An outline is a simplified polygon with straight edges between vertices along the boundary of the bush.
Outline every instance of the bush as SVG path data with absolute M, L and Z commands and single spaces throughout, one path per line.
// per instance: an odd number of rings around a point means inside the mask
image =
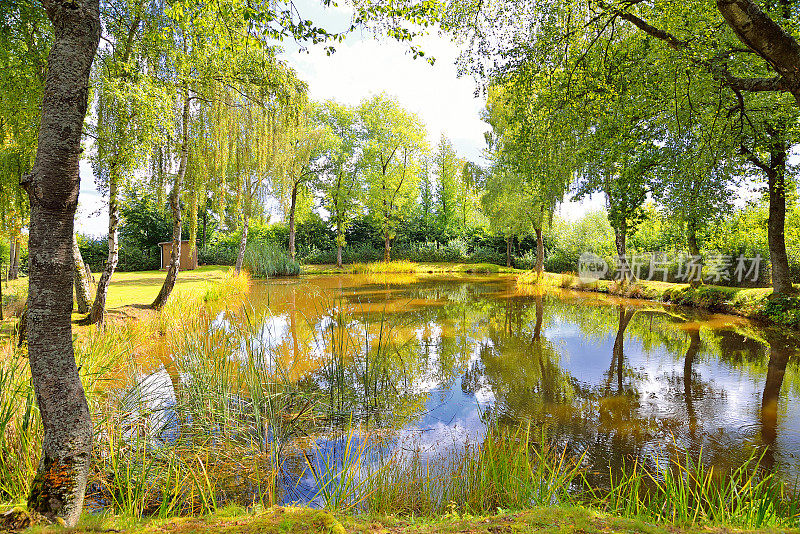
M 231 266 L 235 265 L 238 253 L 238 247 L 232 247 L 220 244 L 216 244 L 198 251 L 198 263 L 206 265 L 220 265 Z
M 296 261 L 290 258 L 287 251 L 268 242 L 254 242 L 249 244 L 245 252 L 244 265 L 252 277 L 260 278 L 264 278 L 276 276 L 295 276 L 300 274 L 300 264 Z
M 108 256 L 108 242 L 106 237 L 97 238 L 78 235 L 77 239 L 79 247 L 84 263 L 88 265 L 93 272 L 97 272 L 103 269 Z
M 117 268 L 118 271 L 123 272 L 137 271 L 156 270 L 160 268 L 161 256 L 154 256 L 138 248 L 133 247 L 129 245 L 125 247 L 119 246 L 119 258 Z

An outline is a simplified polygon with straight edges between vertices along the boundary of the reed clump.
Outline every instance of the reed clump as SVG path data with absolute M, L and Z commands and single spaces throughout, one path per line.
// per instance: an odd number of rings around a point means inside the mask
M 629 517 L 638 517 L 674 525 L 730 525 L 745 528 L 780 527 L 797 527 L 800 520 L 800 503 L 795 487 L 790 486 L 773 472 L 764 470 L 761 465 L 763 454 L 753 453 L 740 465 L 730 470 L 719 470 L 703 463 L 702 452 L 696 459 L 687 453 L 666 459 L 658 458 L 648 467 L 637 460 L 617 473 L 610 473 L 608 488 L 586 488 L 589 501 L 612 513 Z
M 543 433 L 533 434 L 530 424 L 507 429 L 493 423 L 480 443 L 469 443 L 433 457 L 426 457 L 419 448 L 406 456 L 396 455 L 388 465 L 374 480 L 374 487 L 369 500 L 369 510 L 374 513 L 385 514 L 397 513 L 428 516 L 449 513 L 482 514 L 493 513 L 500 509 L 525 509 L 535 506 L 549 506 L 573 503 L 576 499 L 572 492 L 581 478 L 581 458 L 571 458 L 565 450 L 548 441 Z
M 280 276 L 296 276 L 300 274 L 301 270 L 300 264 L 294 259 L 289 256 L 288 252 L 280 247 L 268 242 L 256 242 L 249 244 L 245 252 L 244 261 L 244 266 L 254 278 L 266 278 Z

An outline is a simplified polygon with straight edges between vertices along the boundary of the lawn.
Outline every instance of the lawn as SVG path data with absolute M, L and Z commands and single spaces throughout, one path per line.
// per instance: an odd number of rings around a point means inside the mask
M 253 514 L 240 510 L 229 514 L 224 510 L 213 516 L 180 518 L 148 521 L 85 515 L 76 529 L 69 531 L 79 533 L 102 532 L 128 532 L 132 534 L 153 534 L 157 533 L 190 534 L 199 533 L 222 534 L 246 533 L 251 534 L 278 534 L 287 533 L 326 534 L 365 533 L 424 534 L 465 533 L 496 534 L 500 533 L 583 534 L 619 533 L 636 534 L 656 534 L 733 533 L 746 531 L 722 527 L 704 527 L 684 528 L 659 526 L 635 519 L 619 518 L 581 507 L 539 508 L 512 513 L 503 511 L 491 516 L 448 515 L 435 518 L 372 517 L 335 513 L 305 508 L 275 507 Z M 35 526 L 28 530 L 34 532 L 66 532 L 64 528 Z M 778 533 L 775 529 L 749 529 L 745 532 L 760 534 Z M 781 529 L 784 533 L 800 531 Z
M 115 272 L 108 290 L 107 309 L 111 315 L 120 314 L 125 307 L 145 308 L 155 299 L 166 277 L 166 271 L 141 271 L 139 272 Z M 0 324 L 0 338 L 7 337 L 14 331 L 18 316 L 22 311 L 27 293 L 28 283 L 27 276 L 3 283 L 4 320 Z M 194 270 L 180 271 L 174 291 L 178 293 L 200 287 L 210 281 L 220 281 L 231 268 L 226 266 L 205 266 Z M 73 322 L 83 318 L 83 314 L 73 313 Z M 100 277 L 100 273 L 94 273 L 95 282 Z

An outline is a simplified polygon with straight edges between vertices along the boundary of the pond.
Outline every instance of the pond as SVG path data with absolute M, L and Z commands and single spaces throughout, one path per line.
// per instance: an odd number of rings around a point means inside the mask
M 250 338 L 242 342 L 249 351 L 256 346 L 270 354 L 268 365 L 324 406 L 316 420 L 318 428 L 365 428 L 391 438 L 392 448 L 429 458 L 485 439 L 488 425 L 516 426 L 527 423 L 576 457 L 581 456 L 590 482 L 602 485 L 609 472 L 636 461 L 647 462 L 662 455 L 686 453 L 718 468 L 737 467 L 757 450 L 763 467 L 794 477 L 800 473 L 800 411 L 795 409 L 800 393 L 797 344 L 790 334 L 775 328 L 765 328 L 744 319 L 593 293 L 519 286 L 511 275 L 435 275 L 332 275 L 254 282 L 249 298 Z M 319 479 L 298 466 L 285 472 L 286 501 L 309 500 L 319 493 Z M 305 459 L 306 465 L 325 463 L 327 451 L 341 447 L 342 441 L 323 430 L 310 438 L 316 442 L 316 460 Z M 312 411 L 304 404 L 289 411 L 299 414 Z M 226 315 L 221 312 L 214 323 L 223 329 Z

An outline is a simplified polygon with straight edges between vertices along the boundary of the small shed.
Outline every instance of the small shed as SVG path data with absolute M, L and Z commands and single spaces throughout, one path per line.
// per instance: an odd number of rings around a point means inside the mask
M 195 249 L 191 255 L 189 254 L 190 244 L 190 240 L 182 240 L 181 245 L 179 270 L 192 270 L 198 267 L 197 247 Z M 165 270 L 168 269 L 171 259 L 172 247 L 172 241 L 158 243 L 161 251 L 161 270 Z

